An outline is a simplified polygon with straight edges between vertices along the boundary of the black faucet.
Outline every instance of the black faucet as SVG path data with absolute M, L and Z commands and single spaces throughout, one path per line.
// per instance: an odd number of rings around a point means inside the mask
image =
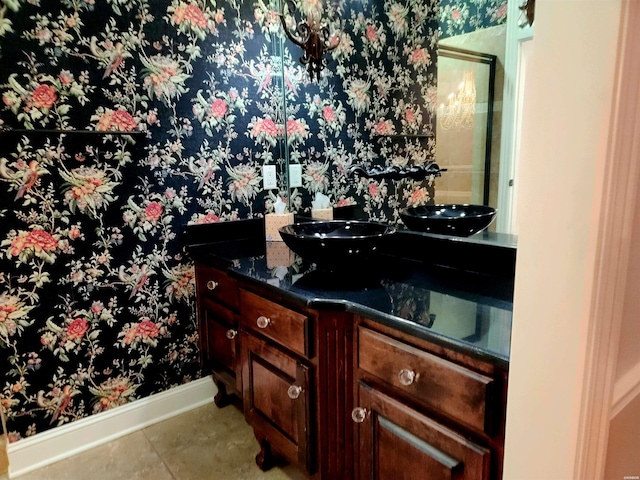
M 400 180 L 404 178 L 411 178 L 415 180 L 423 179 L 431 175 L 437 176 L 441 176 L 441 172 L 447 171 L 447 169 L 440 168 L 436 162 L 430 162 L 425 165 L 416 165 L 402 168 L 398 166 L 392 166 L 384 168 L 378 167 L 373 167 L 366 171 L 362 166 L 356 165 L 349 170 L 350 177 L 358 173 L 361 177 L 376 179 L 385 178 L 395 180 Z

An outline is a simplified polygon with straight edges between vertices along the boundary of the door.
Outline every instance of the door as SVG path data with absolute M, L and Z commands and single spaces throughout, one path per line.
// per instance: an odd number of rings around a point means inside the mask
M 357 426 L 357 453 L 358 479 L 365 480 L 484 480 L 489 478 L 490 466 L 490 451 L 466 439 L 453 431 L 360 381 L 358 388 L 358 406 L 354 409 L 352 417 Z
M 204 367 L 214 373 L 233 393 L 239 393 L 242 387 L 238 372 L 237 343 L 238 339 L 237 322 L 233 312 L 208 298 L 202 298 L 200 308 L 201 334 L 203 338 L 201 345 L 203 350 Z
M 283 456 L 290 462 L 301 466 L 311 473 L 312 469 L 312 457 L 310 453 L 309 368 L 273 345 L 246 332 L 242 332 L 242 368 L 244 409 L 247 421 L 253 428 L 260 443 L 267 442 L 274 454 Z

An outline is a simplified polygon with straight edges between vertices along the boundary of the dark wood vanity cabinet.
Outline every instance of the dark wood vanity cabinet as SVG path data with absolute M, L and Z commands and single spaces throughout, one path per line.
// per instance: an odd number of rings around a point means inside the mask
M 264 471 L 281 459 L 299 466 L 310 478 L 332 480 L 380 480 L 425 479 L 492 480 L 501 478 L 506 390 L 506 371 L 488 363 L 403 333 L 379 323 L 344 312 L 303 307 L 280 295 L 277 291 L 232 278 L 206 265 L 197 264 L 198 313 L 203 361 L 224 393 L 216 397 L 216 404 L 223 406 L 231 393 L 241 397 L 246 420 L 252 427 L 261 448 L 255 460 Z
M 240 360 L 238 317 L 239 302 L 237 281 L 229 277 L 222 271 L 201 263 L 196 263 L 196 285 L 199 343 L 201 354 L 201 361 L 203 369 L 211 373 L 218 388 L 218 392 L 214 400 L 218 407 L 223 407 L 229 404 L 234 396 L 240 397 L 242 389 L 240 366 Z

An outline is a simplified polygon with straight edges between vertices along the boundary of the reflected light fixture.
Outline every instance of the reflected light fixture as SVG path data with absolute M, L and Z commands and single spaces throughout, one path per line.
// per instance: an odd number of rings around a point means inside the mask
M 447 104 L 443 103 L 439 106 L 437 114 L 440 125 L 445 131 L 453 127 L 469 128 L 473 127 L 476 107 L 475 71 L 465 71 L 463 81 L 459 84 L 457 93 L 450 93 L 447 99 Z
M 299 10 L 293 0 L 284 0 L 282 6 L 280 19 L 287 38 L 302 48 L 304 53 L 300 60 L 302 64 L 307 66 L 307 70 L 311 81 L 315 78 L 320 81 L 320 73 L 326 65 L 325 53 L 333 50 L 339 46 L 342 32 L 342 22 L 336 11 L 330 11 L 323 21 L 322 15 L 323 11 L 322 2 L 311 2 L 307 0 L 300 0 Z M 297 21 L 295 17 L 299 13 L 303 18 Z M 295 24 L 295 28 L 291 28 Z

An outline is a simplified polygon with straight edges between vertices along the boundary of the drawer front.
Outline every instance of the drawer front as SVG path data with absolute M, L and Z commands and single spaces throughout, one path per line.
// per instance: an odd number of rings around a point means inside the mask
M 196 282 L 197 292 L 200 297 L 204 296 L 215 299 L 236 310 L 239 306 L 238 291 L 238 285 L 236 280 L 229 277 L 223 272 L 217 269 L 201 263 L 196 263 Z
M 390 384 L 396 389 L 412 397 L 421 404 L 439 411 L 476 429 L 490 433 L 490 424 L 487 406 L 494 386 L 494 379 L 477 373 L 424 351 L 387 336 L 360 326 L 358 330 L 358 369 Z
M 308 326 L 308 317 L 242 289 L 240 293 L 241 309 L 241 322 L 248 328 L 277 342 L 287 348 L 306 357 L 309 357 Z

